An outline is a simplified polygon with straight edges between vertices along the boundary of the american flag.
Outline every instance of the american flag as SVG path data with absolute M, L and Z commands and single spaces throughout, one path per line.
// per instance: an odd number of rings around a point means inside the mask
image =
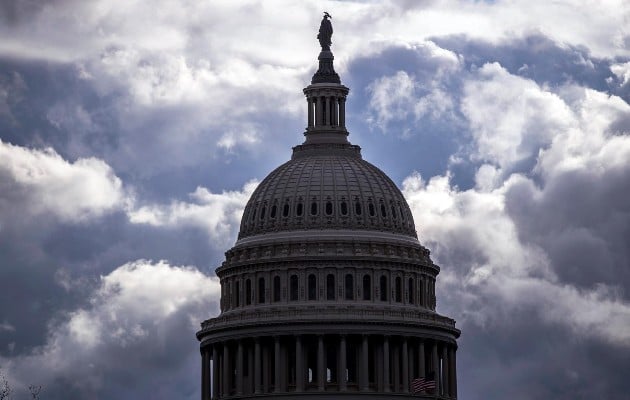
M 429 372 L 426 377 L 421 377 L 413 379 L 411 383 L 412 392 L 415 393 L 428 390 L 434 390 L 436 387 L 435 381 L 434 372 Z

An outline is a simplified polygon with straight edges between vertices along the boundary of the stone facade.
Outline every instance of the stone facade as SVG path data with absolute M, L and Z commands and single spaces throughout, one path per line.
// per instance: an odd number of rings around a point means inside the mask
M 221 315 L 203 322 L 198 333 L 202 358 L 202 400 L 217 399 L 281 398 L 288 399 L 385 399 L 407 397 L 453 399 L 457 397 L 456 361 L 457 339 L 460 335 L 454 320 L 436 313 L 435 283 L 440 268 L 431 261 L 429 251 L 418 242 L 411 210 L 398 188 L 381 170 L 361 158 L 360 147 L 348 143 L 345 122 L 345 102 L 349 89 L 342 85 L 333 67 L 333 54 L 326 50 L 319 55 L 319 69 L 304 92 L 307 100 L 308 118 L 304 143 L 293 148 L 292 159 L 274 170 L 255 190 L 244 211 L 237 242 L 226 254 L 226 259 L 216 271 L 221 283 Z M 414 379 L 431 377 L 436 389 L 414 391 Z

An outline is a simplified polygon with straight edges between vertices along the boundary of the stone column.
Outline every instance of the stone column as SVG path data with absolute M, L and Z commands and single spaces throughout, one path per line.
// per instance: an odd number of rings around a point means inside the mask
M 424 342 L 421 338 L 419 341 L 418 348 L 418 377 L 424 377 L 426 376 L 425 367 L 425 349 Z
M 236 365 L 236 395 L 243 395 L 243 377 L 244 373 L 243 368 L 243 345 L 242 340 L 238 340 L 237 350 Z
M 254 380 L 254 393 L 259 394 L 262 392 L 261 387 L 261 372 L 263 368 L 261 364 L 261 352 L 260 343 L 258 338 L 255 339 L 254 372 L 255 375 Z
M 338 373 L 339 387 L 340 391 L 346 391 L 347 387 L 347 372 L 346 374 L 347 363 L 346 340 L 346 336 L 342 334 L 340 335 L 339 352 L 339 369 Z
M 403 337 L 402 346 L 402 393 L 409 393 L 409 353 L 407 339 L 406 337 Z
M 250 341 L 248 346 L 247 346 L 248 368 L 248 382 L 247 393 L 251 395 L 254 391 L 254 375 L 255 373 L 253 355 L 253 346 L 252 348 L 251 343 Z
M 451 372 L 450 377 L 451 391 L 450 393 L 452 398 L 457 398 L 457 386 L 456 363 L 456 349 L 453 345 L 450 348 L 450 355 L 449 359 L 451 368 L 450 369 Z
M 400 354 L 401 346 L 396 343 L 390 348 L 390 352 L 392 360 L 391 364 L 392 376 L 392 380 L 391 382 L 393 387 L 393 391 L 397 393 L 400 392 L 400 377 L 401 373 L 400 368 Z
M 313 103 L 312 98 L 307 98 L 308 110 L 308 127 L 312 127 L 313 125 L 314 120 L 313 115 Z
M 360 384 L 360 391 L 369 391 L 369 359 L 368 336 L 366 335 L 362 335 L 361 365 Z
M 270 347 L 267 343 L 263 343 L 262 346 L 262 389 L 263 393 L 269 393 L 271 384 L 270 379 L 271 366 L 270 357 Z
M 201 378 L 202 382 L 201 389 L 202 387 L 202 392 L 201 396 L 202 400 L 208 400 L 209 398 L 210 381 L 209 370 L 209 350 L 206 348 L 202 350 L 202 369 Z
M 389 341 L 389 336 L 384 336 L 383 341 L 383 380 L 384 392 L 391 392 L 389 375 L 390 367 Z
M 339 120 L 340 118 L 339 124 L 341 127 L 345 127 L 345 98 L 340 98 L 339 111 Z
M 315 115 L 315 119 L 316 121 L 314 125 L 319 126 L 323 125 L 323 120 L 322 103 L 322 99 L 319 95 L 316 100 Z
M 219 359 L 217 346 L 215 344 L 212 349 L 212 383 L 211 387 L 212 395 L 212 399 L 214 400 L 219 398 L 219 366 L 218 359 Z
M 440 386 L 441 382 L 440 381 L 440 361 L 438 356 L 437 343 L 438 342 L 434 342 L 432 348 L 432 361 L 433 369 L 435 380 L 436 393 L 439 394 Z
M 223 375 L 222 394 L 224 398 L 230 395 L 230 379 L 231 375 L 230 368 L 230 360 L 229 347 L 226 341 L 223 346 Z
M 326 96 L 326 120 L 325 124 L 329 126 L 330 125 L 332 124 L 332 115 L 330 115 L 330 96 Z
M 295 351 L 296 357 L 296 392 L 300 392 L 304 391 L 304 375 L 305 375 L 304 371 L 303 350 L 300 334 L 296 338 L 296 347 Z
M 449 377 L 450 372 L 450 368 L 447 350 L 447 345 L 443 343 L 442 350 L 442 385 L 443 389 L 442 393 L 446 396 L 450 396 Z
M 280 337 L 275 335 L 274 340 L 274 379 L 274 392 L 281 392 L 281 376 L 282 372 L 280 348 Z
M 318 335 L 318 342 L 317 365 L 317 372 L 318 390 L 323 391 L 325 382 L 325 373 L 324 352 L 324 348 L 323 335 Z

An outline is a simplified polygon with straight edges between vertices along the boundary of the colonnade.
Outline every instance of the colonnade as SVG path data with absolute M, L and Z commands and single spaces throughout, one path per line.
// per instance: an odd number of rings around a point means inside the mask
M 323 126 L 336 126 L 345 128 L 345 104 L 346 100 L 345 96 L 316 96 L 307 98 L 308 108 L 308 127 Z
M 412 379 L 434 375 L 436 390 L 430 392 L 442 398 L 456 398 L 457 389 L 456 372 L 456 344 L 424 338 L 388 335 L 365 335 L 321 334 L 317 335 L 288 335 L 237 339 L 205 346 L 202 350 L 202 400 L 273 393 L 302 392 L 309 391 L 346 392 L 412 393 Z

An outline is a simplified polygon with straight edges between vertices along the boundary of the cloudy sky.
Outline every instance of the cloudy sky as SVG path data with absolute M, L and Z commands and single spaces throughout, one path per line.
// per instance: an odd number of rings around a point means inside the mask
M 201 320 L 217 314 L 219 287 L 213 271 L 235 240 L 242 209 L 257 184 L 301 142 L 307 114 L 302 92 L 315 70 L 319 46 L 315 37 L 323 10 L 333 15 L 335 64 L 344 84 L 351 88 L 347 116 L 351 141 L 362 146 L 364 157 L 388 173 L 401 188 L 413 210 L 419 236 L 443 270 L 438 279 L 438 311 L 455 318 L 462 332 L 458 357 L 459 391 L 461 399 L 628 399 L 630 362 L 630 5 L 627 1 L 542 0 L 516 1 L 412 1 L 0 0 L 0 371 L 15 389 L 15 400 L 26 398 L 28 384 L 43 385 L 42 399 L 199 399 L 200 361 L 195 333 Z

